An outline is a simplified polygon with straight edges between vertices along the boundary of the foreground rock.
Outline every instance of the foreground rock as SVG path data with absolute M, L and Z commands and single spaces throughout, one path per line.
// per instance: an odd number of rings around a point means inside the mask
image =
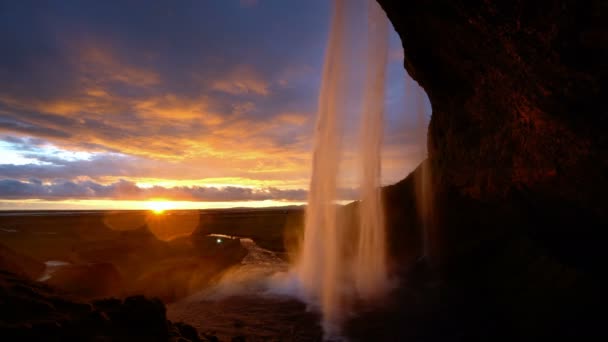
M 35 279 L 42 275 L 45 269 L 45 265 L 41 262 L 30 257 L 18 253 L 0 243 L 0 270 L 4 270 L 21 275 L 30 279 Z
M 61 267 L 55 271 L 47 282 L 51 286 L 56 287 L 72 294 L 85 298 L 95 298 L 119 295 L 123 290 L 123 279 L 120 273 L 112 263 L 90 263 L 88 264 L 67 265 Z
M 4 340 L 17 341 L 185 341 L 200 341 L 195 329 L 182 323 L 174 324 L 166 319 L 166 312 L 164 304 L 156 299 L 151 299 L 140 296 L 129 297 L 123 300 L 115 299 L 98 300 L 91 303 L 79 302 L 62 296 L 50 287 L 44 284 L 27 280 L 20 276 L 0 270 L 0 335 Z

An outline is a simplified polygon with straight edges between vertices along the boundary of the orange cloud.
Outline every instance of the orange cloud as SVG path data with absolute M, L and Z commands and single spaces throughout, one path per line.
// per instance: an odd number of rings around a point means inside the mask
M 0 101 L 7 102 L 22 109 L 50 113 L 73 119 L 75 124 L 68 128 L 69 138 L 47 138 L 58 146 L 70 149 L 79 149 L 78 143 L 82 142 L 120 152 L 125 155 L 138 156 L 150 161 L 145 163 L 139 161 L 136 169 L 128 168 L 128 173 L 153 175 L 160 179 L 192 179 L 214 177 L 234 177 L 264 179 L 275 177 L 279 179 L 307 179 L 309 153 L 307 143 L 311 132 L 301 129 L 309 120 L 310 115 L 299 113 L 286 113 L 262 120 L 257 120 L 244 115 L 256 106 L 250 102 L 235 104 L 230 115 L 224 116 L 210 112 L 204 98 L 198 99 L 189 99 L 173 95 L 151 96 L 135 99 L 129 99 L 116 96 L 104 88 L 88 88 L 69 100 L 55 100 L 50 102 L 17 100 L 4 97 Z M 64 121 L 33 117 L 28 119 L 30 123 L 65 131 Z M 118 114 L 125 112 L 136 115 L 135 120 Z M 285 136 L 292 141 L 288 146 L 278 139 Z
M 313 114 L 299 113 L 283 113 L 283 114 L 278 115 L 277 120 L 283 123 L 288 124 L 299 126 L 303 125 L 304 124 L 308 121 L 310 120 L 308 119 L 315 116 Z
M 191 99 L 180 97 L 174 94 L 167 94 L 163 96 L 151 97 L 133 101 L 133 108 L 137 113 L 146 117 L 146 118 L 153 117 L 168 118 L 173 120 L 188 119 L 200 119 L 206 125 L 214 126 L 221 123 L 225 120 L 219 114 L 209 112 L 206 99 L 202 97 Z
M 82 72 L 92 76 L 98 82 L 103 82 L 112 81 L 119 82 L 133 86 L 137 86 L 144 87 L 159 84 L 160 78 L 157 73 L 138 66 L 130 65 L 121 61 L 111 53 L 111 47 L 92 44 L 86 44 L 80 51 L 80 65 Z
M 236 67 L 233 71 L 226 75 L 223 78 L 212 83 L 212 89 L 234 95 L 246 94 L 251 93 L 265 96 L 270 94 L 269 88 L 270 86 L 268 82 L 257 72 L 251 67 L 245 65 L 241 65 Z

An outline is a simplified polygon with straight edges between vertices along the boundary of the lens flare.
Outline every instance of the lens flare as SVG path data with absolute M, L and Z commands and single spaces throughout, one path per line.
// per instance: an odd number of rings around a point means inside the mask
M 167 201 L 158 201 L 154 200 L 156 201 L 149 201 L 147 204 L 147 208 L 153 212 L 154 214 L 159 215 L 163 214 L 164 212 L 168 210 L 173 209 L 172 203 Z

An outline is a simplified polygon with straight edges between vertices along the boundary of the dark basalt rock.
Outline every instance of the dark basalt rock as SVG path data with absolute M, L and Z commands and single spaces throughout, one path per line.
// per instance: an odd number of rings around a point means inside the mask
M 424 87 L 434 108 L 429 134 L 429 147 L 432 158 L 436 159 L 444 182 L 475 198 L 501 197 L 519 188 L 535 188 L 542 185 L 545 192 L 557 197 L 582 201 L 590 208 L 605 209 L 606 199 L 592 196 L 598 194 L 597 187 L 606 188 L 608 163 L 605 130 L 608 124 L 605 118 L 606 107 L 603 102 L 608 86 L 608 68 L 605 61 L 608 56 L 608 29 L 605 19 L 608 12 L 606 1 L 522 1 L 497 2 L 483 1 L 450 1 L 440 0 L 403 2 L 390 0 L 379 0 L 401 37 L 405 53 L 405 66 L 410 75 Z
M 608 222 L 608 144 L 605 132 L 608 127 L 605 99 L 608 93 L 608 4 L 604 1 L 458 1 L 436 0 L 414 1 L 378 0 L 402 39 L 405 69 L 428 93 L 433 110 L 428 136 L 429 159 L 424 163 L 432 172 L 432 220 L 424 223 L 420 216 L 420 180 L 424 178 L 422 167 L 397 184 L 384 189 L 389 239 L 394 270 L 401 275 L 402 285 L 391 297 L 393 303 L 383 312 L 363 313 L 348 325 L 349 334 L 360 340 L 518 340 L 587 339 L 605 334 L 599 317 L 605 254 L 601 237 Z M 420 259 L 425 228 L 431 243 L 429 258 Z
M 530 235 L 570 264 L 583 267 L 601 258 L 598 234 L 608 223 L 608 197 L 603 193 L 608 187 L 608 124 L 605 101 L 608 91 L 608 3 L 599 0 L 583 2 L 573 0 L 561 1 L 453 1 L 439 0 L 417 1 L 378 0 L 402 39 L 405 69 L 427 91 L 433 110 L 428 137 L 429 154 L 437 192 L 453 192 L 455 197 L 501 206 L 506 204 L 526 218 Z M 447 240 L 444 253 L 459 242 Z M 483 236 L 490 227 L 484 227 L 474 232 Z M 450 231 L 449 222 L 441 230 Z M 455 236 L 460 232 L 446 232 Z
M 129 297 L 123 300 L 111 298 L 85 303 L 60 295 L 52 288 L 44 284 L 30 281 L 20 276 L 0 270 L 0 335 L 4 340 L 17 341 L 164 341 L 180 340 L 185 341 L 200 341 L 196 329 L 183 323 L 174 324 L 166 319 L 166 310 L 164 304 L 157 299 L 151 299 L 140 296 Z
M 193 327 L 187 324 L 181 323 L 183 322 L 177 322 L 179 323 L 175 323 L 180 335 L 189 340 L 193 342 L 197 342 L 201 340 L 196 329 Z

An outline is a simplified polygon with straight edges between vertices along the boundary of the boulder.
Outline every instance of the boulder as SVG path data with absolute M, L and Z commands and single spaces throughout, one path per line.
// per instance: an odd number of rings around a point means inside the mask
M 129 297 L 123 300 L 113 298 L 98 300 L 91 303 L 84 302 L 62 295 L 48 285 L 31 281 L 21 276 L 0 270 L 0 329 L 0 333 L 4 340 L 43 341 L 168 341 L 172 340 L 197 341 L 198 335 L 195 328 L 182 323 L 173 323 L 167 320 L 165 306 L 160 300 L 137 296 Z

